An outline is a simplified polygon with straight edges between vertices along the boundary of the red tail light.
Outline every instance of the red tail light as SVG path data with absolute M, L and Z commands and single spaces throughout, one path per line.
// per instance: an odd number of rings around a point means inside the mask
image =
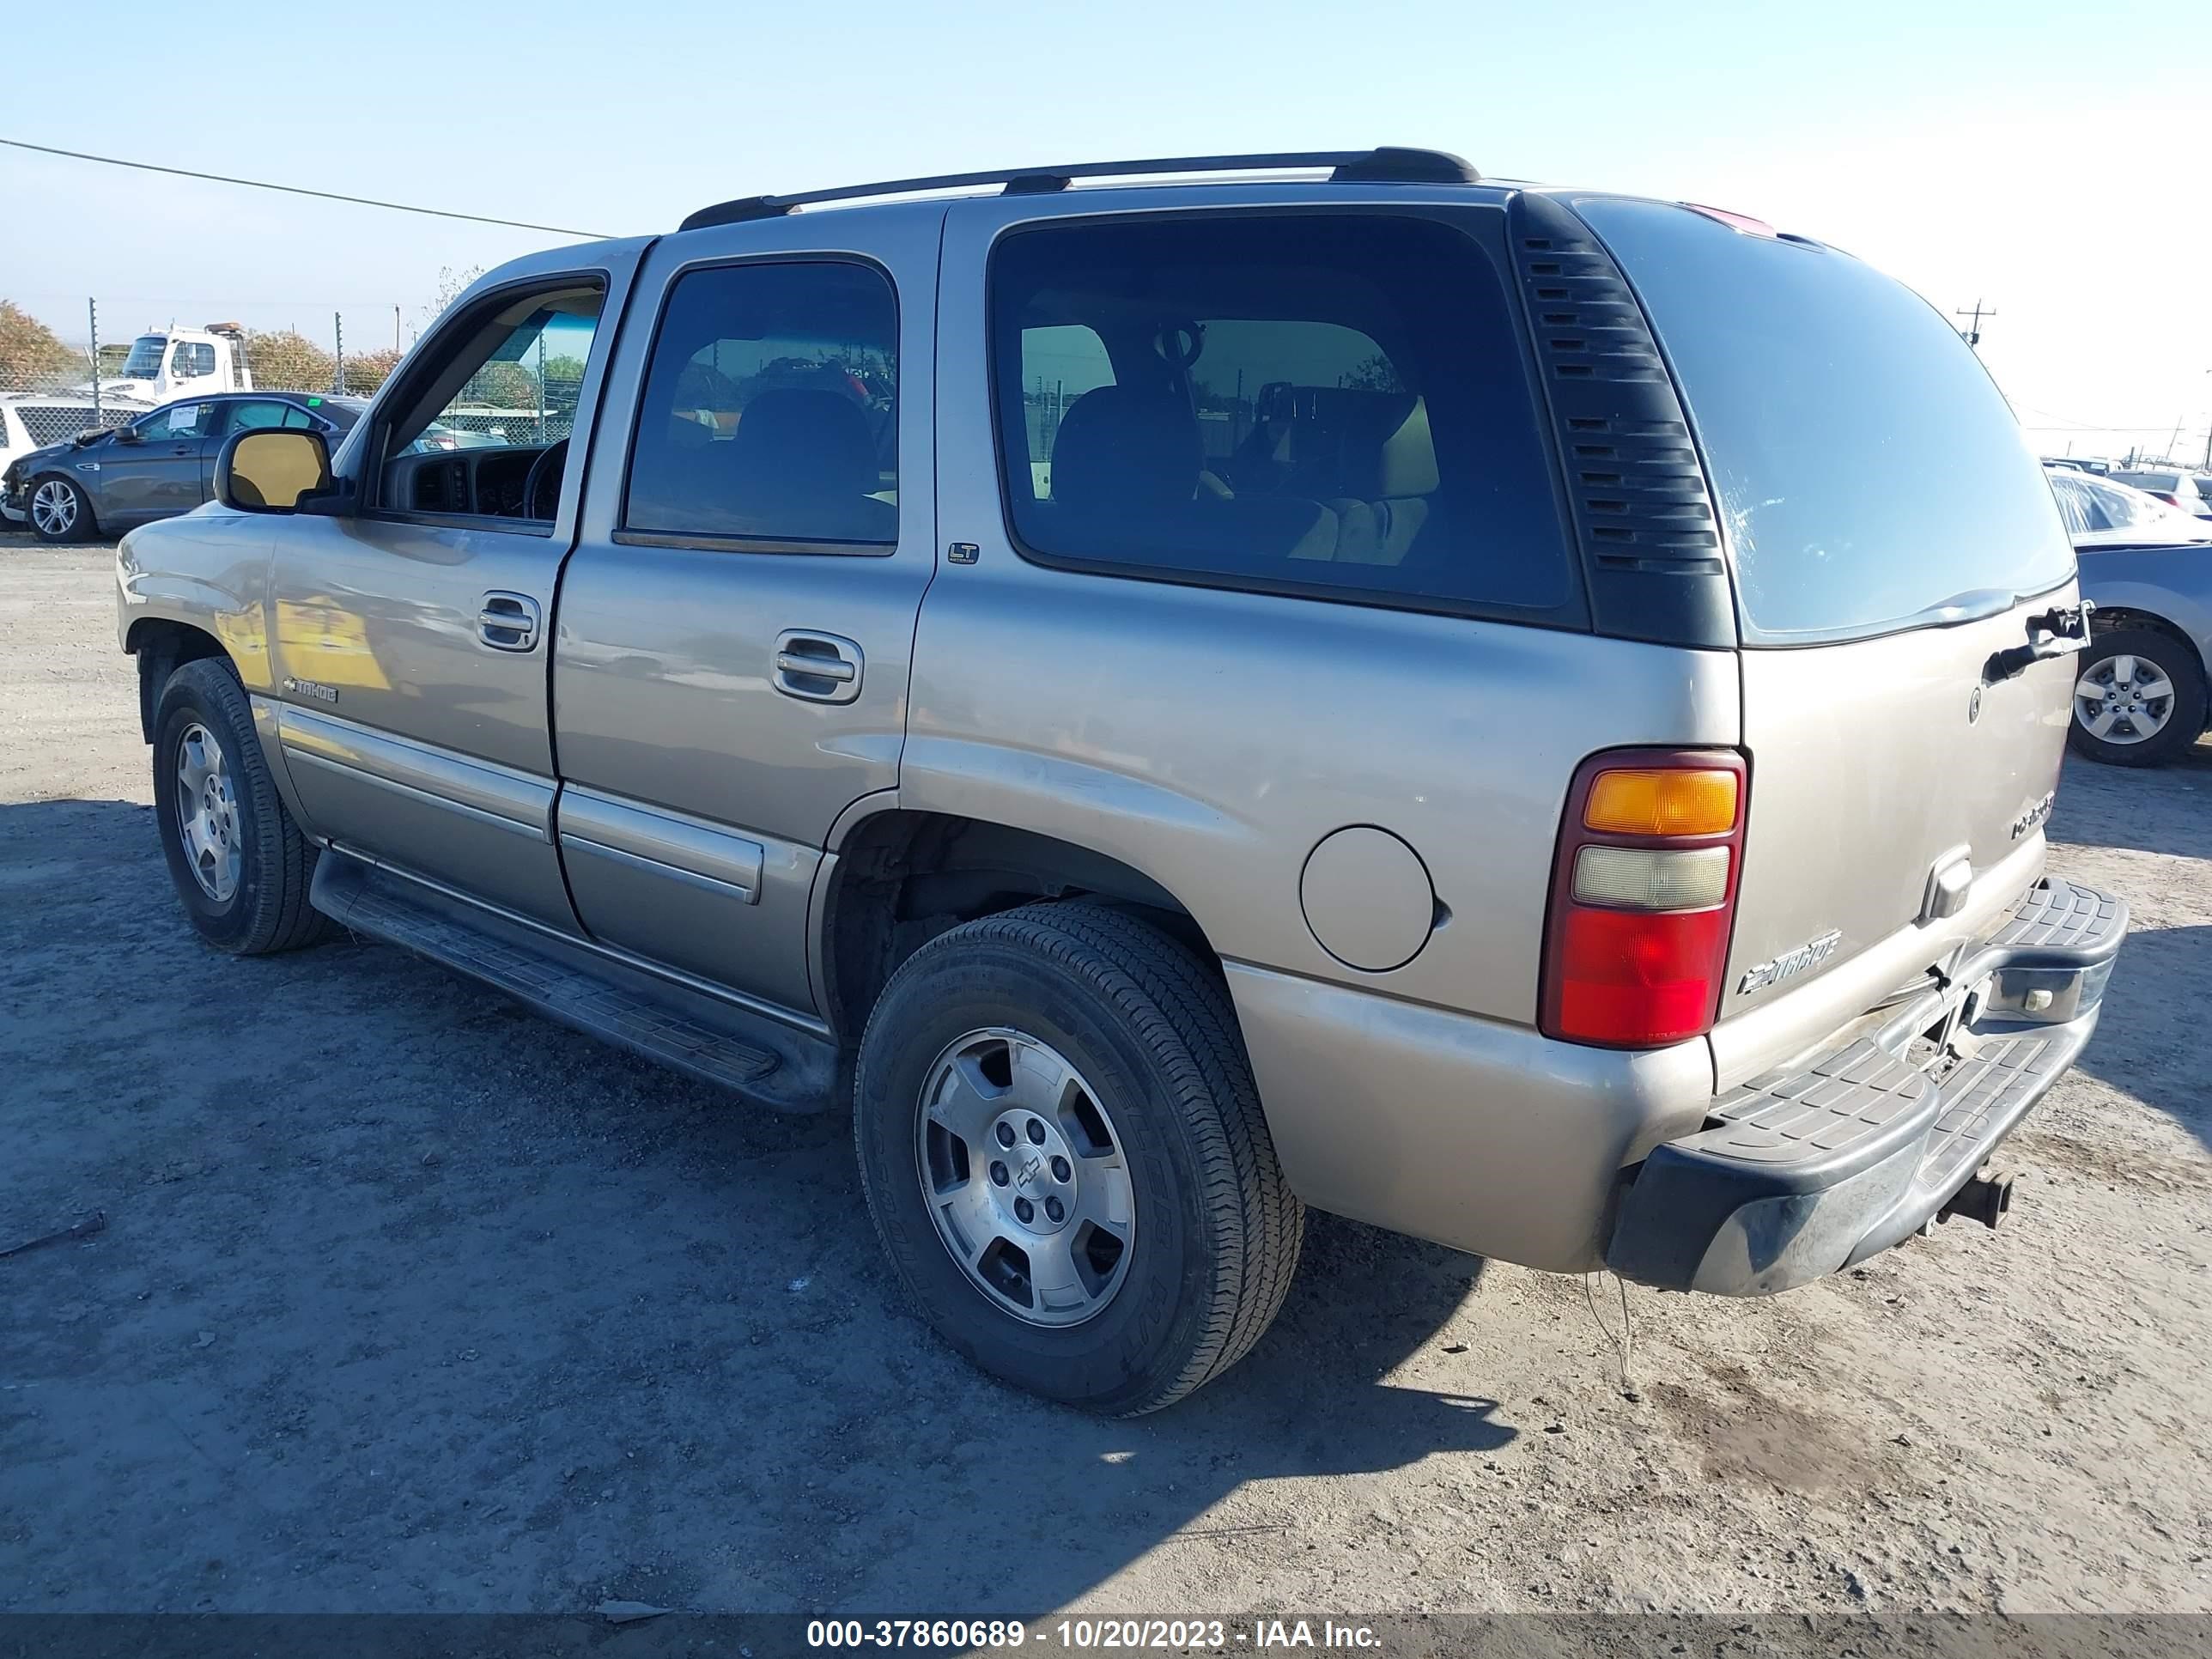
M 2154 490 L 2145 492 L 2152 495 L 2160 501 L 2172 506 L 2179 507 L 2178 494 Z
M 1555 860 L 1540 1002 L 1539 1026 L 1548 1037 L 1620 1048 L 1657 1047 L 1702 1035 L 1716 1018 L 1731 933 L 1741 863 L 1748 780 L 1741 757 L 1725 750 L 1620 750 L 1593 757 L 1580 767 L 1570 788 Z

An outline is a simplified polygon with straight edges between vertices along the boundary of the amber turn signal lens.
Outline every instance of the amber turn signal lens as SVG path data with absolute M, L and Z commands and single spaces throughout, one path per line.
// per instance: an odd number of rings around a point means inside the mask
M 1729 769 L 1610 769 L 1595 779 L 1583 816 L 1585 829 L 1618 835 L 1664 837 L 1725 834 L 1734 827 L 1737 815 L 1738 776 Z

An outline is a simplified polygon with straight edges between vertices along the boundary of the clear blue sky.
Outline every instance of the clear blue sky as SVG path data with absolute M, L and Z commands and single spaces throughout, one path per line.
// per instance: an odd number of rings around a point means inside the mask
M 361 9 L 290 4 L 101 4 L 26 8 L 7 25 L 0 136 L 613 234 L 665 228 L 708 200 L 885 176 L 1093 157 L 1405 143 L 1457 150 L 1487 173 L 1602 185 L 1732 207 L 1840 245 L 1893 272 L 1945 308 L 1990 301 L 1984 356 L 2045 447 L 2092 453 L 2191 428 L 2201 450 L 2212 396 L 2212 59 L 2187 8 L 2130 4 L 1671 3 L 1317 5 L 1291 0 L 1070 5 L 588 3 Z M 104 337 L 172 319 L 295 325 L 327 340 L 332 311 L 344 312 L 349 343 L 386 344 L 423 322 L 442 269 L 489 264 L 556 239 L 123 172 L 0 149 L 0 291 L 81 340 L 85 295 L 101 296 Z

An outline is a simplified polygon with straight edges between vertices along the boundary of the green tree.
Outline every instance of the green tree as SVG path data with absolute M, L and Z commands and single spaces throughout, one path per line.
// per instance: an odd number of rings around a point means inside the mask
M 349 395 L 366 396 L 376 391 L 398 365 L 404 354 L 397 348 L 387 348 L 356 355 L 349 355 L 344 361 L 344 391 Z
M 257 388 L 323 393 L 333 390 L 336 362 L 331 354 L 297 331 L 247 331 L 244 349 L 247 366 Z
M 530 369 L 516 362 L 495 362 L 485 364 L 471 380 L 465 391 L 463 401 L 506 410 L 535 410 L 538 407 L 539 390 L 538 380 Z
M 85 355 L 64 345 L 48 326 L 9 301 L 0 300 L 0 390 L 33 389 L 85 378 L 88 367 Z
M 1405 388 L 1395 366 L 1386 356 L 1377 351 L 1358 362 L 1341 378 L 1340 384 L 1349 388 L 1401 393 Z

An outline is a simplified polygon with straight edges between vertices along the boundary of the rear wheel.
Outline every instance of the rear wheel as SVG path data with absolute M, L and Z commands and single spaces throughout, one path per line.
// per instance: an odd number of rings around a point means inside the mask
M 88 501 L 72 479 L 52 475 L 34 480 L 28 505 L 28 517 L 33 532 L 41 540 L 53 544 L 78 541 L 91 534 L 95 526 Z
M 2164 764 L 2192 745 L 2204 730 L 2208 709 L 2205 673 L 2191 650 L 2177 638 L 2157 629 L 2135 627 L 2096 635 L 2080 660 L 2069 740 L 2079 752 L 2106 763 L 2143 767 Z
M 245 691 L 226 662 L 210 658 L 185 664 L 172 673 L 157 702 L 153 750 L 154 793 L 158 829 L 174 884 L 196 929 L 210 943 L 237 955 L 268 954 L 312 944 L 325 935 L 328 923 L 307 902 L 317 850 L 289 817 L 261 752 Z
M 1304 1214 L 1277 1164 L 1225 988 L 1208 965 L 1157 928 L 1103 905 L 1078 902 L 1035 905 L 960 926 L 931 940 L 902 965 L 879 1000 L 863 1039 L 856 1081 L 856 1139 L 866 1200 L 894 1269 L 939 1334 L 975 1364 L 1030 1392 L 1094 1411 L 1131 1416 L 1171 1404 L 1240 1359 L 1274 1318 L 1297 1267 Z

